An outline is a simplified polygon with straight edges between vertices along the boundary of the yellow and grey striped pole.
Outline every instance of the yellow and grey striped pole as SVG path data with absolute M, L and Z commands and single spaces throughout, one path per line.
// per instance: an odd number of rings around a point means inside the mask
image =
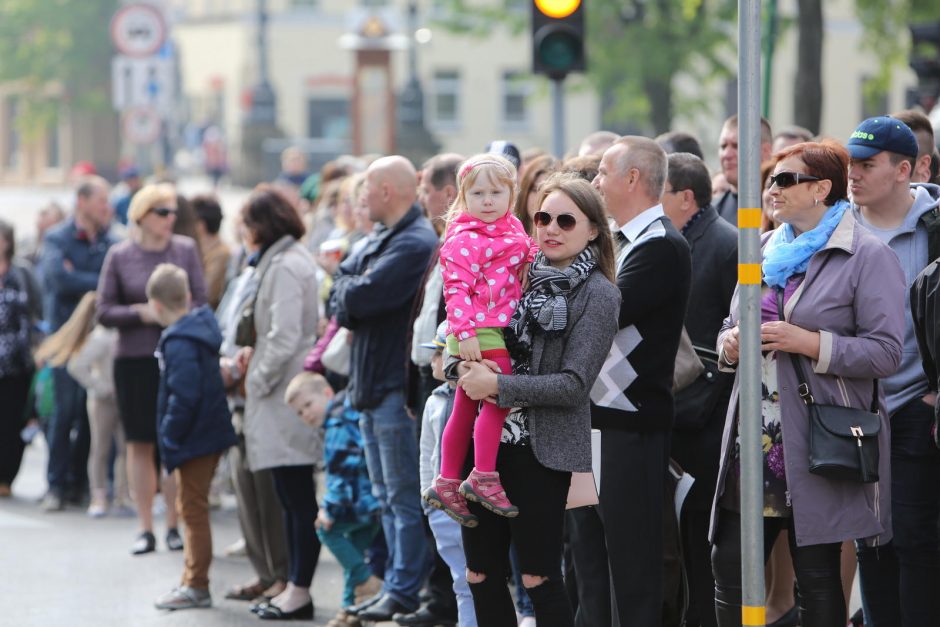
M 738 170 L 739 284 L 739 420 L 741 483 L 742 627 L 764 626 L 766 622 L 763 547 L 763 497 L 761 431 L 760 309 L 761 259 L 759 231 L 761 220 L 760 158 L 760 56 L 761 44 L 760 0 L 738 0 L 739 14 L 738 144 L 739 148 Z

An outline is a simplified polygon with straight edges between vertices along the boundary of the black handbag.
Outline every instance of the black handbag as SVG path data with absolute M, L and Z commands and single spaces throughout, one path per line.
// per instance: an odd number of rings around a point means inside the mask
M 878 438 L 881 428 L 881 421 L 878 409 L 878 382 L 874 379 L 871 405 L 869 410 L 841 406 L 815 403 L 805 377 L 802 364 L 797 355 L 789 353 L 799 384 L 798 393 L 808 409 L 809 421 L 809 472 L 827 478 L 869 483 L 878 482 L 879 447 Z M 780 319 L 783 320 L 783 292 L 777 290 L 777 303 Z

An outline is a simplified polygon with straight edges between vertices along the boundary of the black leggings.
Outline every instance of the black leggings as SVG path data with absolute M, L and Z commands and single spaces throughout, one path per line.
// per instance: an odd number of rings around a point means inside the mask
M 764 559 L 766 563 L 778 534 L 784 529 L 788 530 L 789 546 L 800 594 L 799 599 L 801 623 L 802 627 L 844 627 L 846 620 L 846 609 L 841 582 L 840 563 L 841 543 L 796 546 L 793 519 L 764 517 Z M 739 513 L 721 509 L 716 540 L 712 555 L 712 563 L 715 580 L 715 608 L 719 627 L 736 627 L 741 625 L 742 586 L 741 581 L 741 522 Z
M 519 516 L 511 519 L 496 515 L 474 503 L 469 503 L 470 510 L 481 519 L 478 528 L 461 528 L 468 571 L 486 575 L 483 582 L 469 585 L 472 595 L 478 624 L 487 627 L 516 627 L 517 621 L 505 574 L 510 573 L 509 552 L 511 543 L 516 546 L 520 573 L 548 578 L 542 584 L 527 589 L 539 627 L 572 627 L 573 614 L 562 578 L 562 547 L 566 500 L 570 484 L 570 473 L 548 469 L 537 461 L 530 447 L 501 444 L 497 458 L 497 469 L 509 500 L 520 508 Z
M 271 469 L 275 490 L 284 511 L 284 516 L 289 555 L 289 581 L 300 588 L 309 588 L 318 562 L 321 545 L 316 533 L 314 524 L 318 511 L 312 465 L 277 467 Z

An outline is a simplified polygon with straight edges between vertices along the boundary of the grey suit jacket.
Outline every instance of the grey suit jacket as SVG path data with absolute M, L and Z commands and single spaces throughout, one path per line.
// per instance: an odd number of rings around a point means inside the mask
M 531 446 L 538 461 L 545 467 L 561 471 L 591 472 L 591 425 L 589 393 L 607 356 L 618 328 L 618 315 L 621 299 L 619 289 L 596 270 L 569 302 L 569 324 L 562 335 L 554 337 L 538 334 L 534 336 L 530 375 L 498 375 L 498 404 L 503 407 L 528 407 L 528 424 Z

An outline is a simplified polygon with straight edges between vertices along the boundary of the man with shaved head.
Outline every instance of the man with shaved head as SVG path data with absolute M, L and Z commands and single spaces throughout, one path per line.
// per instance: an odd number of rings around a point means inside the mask
M 411 163 L 400 155 L 376 159 L 366 171 L 363 194 L 370 218 L 377 224 L 366 245 L 340 265 L 329 301 L 340 325 L 353 331 L 348 398 L 361 415 L 360 425 L 366 450 L 366 458 L 373 489 L 382 504 L 382 522 L 389 553 L 383 589 L 378 595 L 348 610 L 366 621 L 389 621 L 394 613 L 410 613 L 417 609 L 426 568 L 426 542 L 423 530 L 415 423 L 406 413 L 404 393 L 407 331 L 413 301 L 437 241 L 436 233 L 417 202 L 417 174 Z

